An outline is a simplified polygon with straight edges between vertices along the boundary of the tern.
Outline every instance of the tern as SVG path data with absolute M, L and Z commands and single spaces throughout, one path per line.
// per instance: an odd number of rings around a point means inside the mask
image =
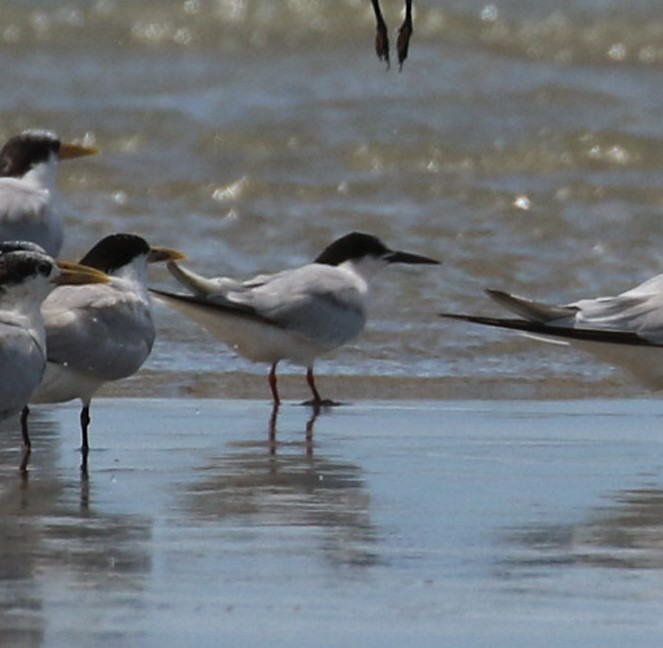
M 663 363 L 661 359 L 663 348 L 663 274 L 656 276 L 629 290 L 614 296 L 585 299 L 563 305 L 550 305 L 518 296 L 499 290 L 486 290 L 487 294 L 498 303 L 519 316 L 518 318 L 504 318 L 448 313 L 439 314 L 444 317 L 495 327 L 515 330 L 525 335 L 542 341 L 577 347 L 623 369 L 639 382 L 653 390 L 663 389 Z
M 382 267 L 392 263 L 415 264 L 439 264 L 436 260 L 424 256 L 388 249 L 377 237 L 355 231 L 333 242 L 312 263 L 296 268 L 243 281 L 225 277 L 208 279 L 171 262 L 167 266 L 177 280 L 194 294 L 178 294 L 160 290 L 151 290 L 157 299 L 198 323 L 211 334 L 250 360 L 270 363 L 269 382 L 274 406 L 278 407 L 280 399 L 277 387 L 276 368 L 279 361 L 286 359 L 307 368 L 306 378 L 313 397 L 311 405 L 332 404 L 322 399 L 315 385 L 313 367 L 316 357 L 334 350 L 355 338 L 365 326 L 369 278 Z
M 22 242 L 0 243 L 0 419 L 15 414 L 26 404 L 42 378 L 46 364 L 46 346 L 44 320 L 40 310 L 42 302 L 56 285 L 105 282 L 109 279 L 102 272 L 67 262 L 56 262 L 35 244 Z M 26 450 L 31 446 L 27 429 L 23 429 L 23 440 Z
M 60 253 L 63 241 L 63 222 L 60 214 L 53 204 L 57 189 L 57 167 L 59 161 L 99 153 L 95 147 L 63 142 L 52 131 L 28 130 L 9 139 L 0 150 L 0 241 L 15 240 L 33 241 L 38 244 L 50 255 L 54 257 Z
M 79 399 L 83 402 L 80 417 L 82 440 L 82 469 L 86 471 L 89 446 L 88 435 L 91 398 L 104 383 L 132 376 L 141 367 L 150 354 L 155 338 L 155 329 L 151 312 L 151 303 L 147 287 L 147 264 L 184 259 L 186 255 L 168 248 L 150 247 L 143 238 L 130 234 L 113 234 L 102 239 L 81 259 L 80 263 L 103 272 L 110 278 L 107 284 L 92 286 L 64 287 L 57 288 L 46 298 L 41 307 L 46 333 L 47 362 L 42 382 L 29 400 L 30 403 L 56 403 Z M 26 429 L 29 410 L 26 406 L 22 416 Z

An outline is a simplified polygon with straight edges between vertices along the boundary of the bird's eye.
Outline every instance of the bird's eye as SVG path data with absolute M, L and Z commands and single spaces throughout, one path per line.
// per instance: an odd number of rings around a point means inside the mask
M 45 262 L 40 262 L 37 269 L 39 273 L 45 276 L 49 275 L 51 271 L 51 264 L 48 264 L 50 263 L 43 261 Z

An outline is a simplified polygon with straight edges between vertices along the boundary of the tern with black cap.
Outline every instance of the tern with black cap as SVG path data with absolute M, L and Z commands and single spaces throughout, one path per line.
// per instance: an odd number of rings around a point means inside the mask
M 28 130 L 9 139 L 0 150 L 0 241 L 21 240 L 36 242 L 50 255 L 54 257 L 60 253 L 64 237 L 62 216 L 54 204 L 57 193 L 57 168 L 59 161 L 97 154 L 98 148 L 61 141 L 55 133 L 42 130 Z
M 253 361 L 270 363 L 269 381 L 274 405 L 278 406 L 280 402 L 275 370 L 279 361 L 287 360 L 307 368 L 307 381 L 312 394 L 311 405 L 332 404 L 322 399 L 315 384 L 313 369 L 315 359 L 353 340 L 364 329 L 370 278 L 380 269 L 390 264 L 439 264 L 435 259 L 411 253 L 391 250 L 373 235 L 353 232 L 340 238 L 323 250 L 313 263 L 273 274 L 266 274 L 244 281 L 225 277 L 209 279 L 169 262 L 168 269 L 192 294 L 179 294 L 161 290 L 151 290 L 157 300 L 177 310 L 203 327 L 212 335 L 229 346 L 241 355 Z
M 95 268 L 109 275 L 109 283 L 100 286 L 63 287 L 56 290 L 45 300 L 41 308 L 46 330 L 47 363 L 42 382 L 30 399 L 29 403 L 55 403 L 78 399 L 82 402 L 80 420 L 82 439 L 82 470 L 87 469 L 89 412 L 92 397 L 104 383 L 132 376 L 141 367 L 150 354 L 155 338 L 155 329 L 151 312 L 151 303 L 147 287 L 147 264 L 184 259 L 184 254 L 172 249 L 152 247 L 141 237 L 131 234 L 115 234 L 106 237 L 96 244 L 81 260 L 81 264 Z M 26 427 L 29 410 L 25 408 L 23 416 Z
M 104 282 L 108 280 L 105 274 L 97 270 L 65 262 L 56 262 L 34 243 L 14 241 L 0 244 L 0 419 L 18 413 L 25 405 L 41 381 L 46 366 L 46 346 L 44 322 L 40 307 L 45 298 L 57 285 Z M 29 451 L 30 441 L 27 429 L 23 429 L 23 440 L 25 448 Z

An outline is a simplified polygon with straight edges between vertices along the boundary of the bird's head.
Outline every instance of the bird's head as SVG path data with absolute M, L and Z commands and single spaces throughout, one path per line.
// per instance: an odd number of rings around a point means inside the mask
M 367 274 L 374 272 L 380 268 L 392 263 L 413 264 L 439 264 L 439 261 L 421 255 L 389 249 L 380 239 L 373 235 L 359 232 L 352 232 L 336 240 L 321 252 L 319 256 L 315 259 L 315 263 L 336 266 L 340 266 L 346 263 L 350 263 L 359 271 L 363 271 Z

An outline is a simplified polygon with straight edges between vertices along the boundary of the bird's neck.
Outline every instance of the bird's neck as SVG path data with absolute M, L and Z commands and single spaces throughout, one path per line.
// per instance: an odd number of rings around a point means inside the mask
M 29 170 L 23 177 L 23 181 L 37 188 L 47 190 L 53 193 L 56 189 L 57 174 L 55 160 L 38 164 Z
M 376 273 L 384 267 L 385 263 L 383 260 L 371 257 L 368 257 L 357 260 L 347 261 L 342 263 L 338 267 L 357 276 L 367 283 L 369 282 Z
M 135 260 L 135 261 L 116 270 L 112 274 L 112 276 L 131 284 L 137 292 L 148 294 L 147 285 L 147 263 L 144 261 Z
M 13 291 L 11 295 L 3 295 L 0 301 L 0 312 L 13 314 L 18 317 L 23 318 L 29 322 L 42 321 L 40 307 L 42 302 L 50 291 L 48 286 L 42 290 L 22 288 Z

